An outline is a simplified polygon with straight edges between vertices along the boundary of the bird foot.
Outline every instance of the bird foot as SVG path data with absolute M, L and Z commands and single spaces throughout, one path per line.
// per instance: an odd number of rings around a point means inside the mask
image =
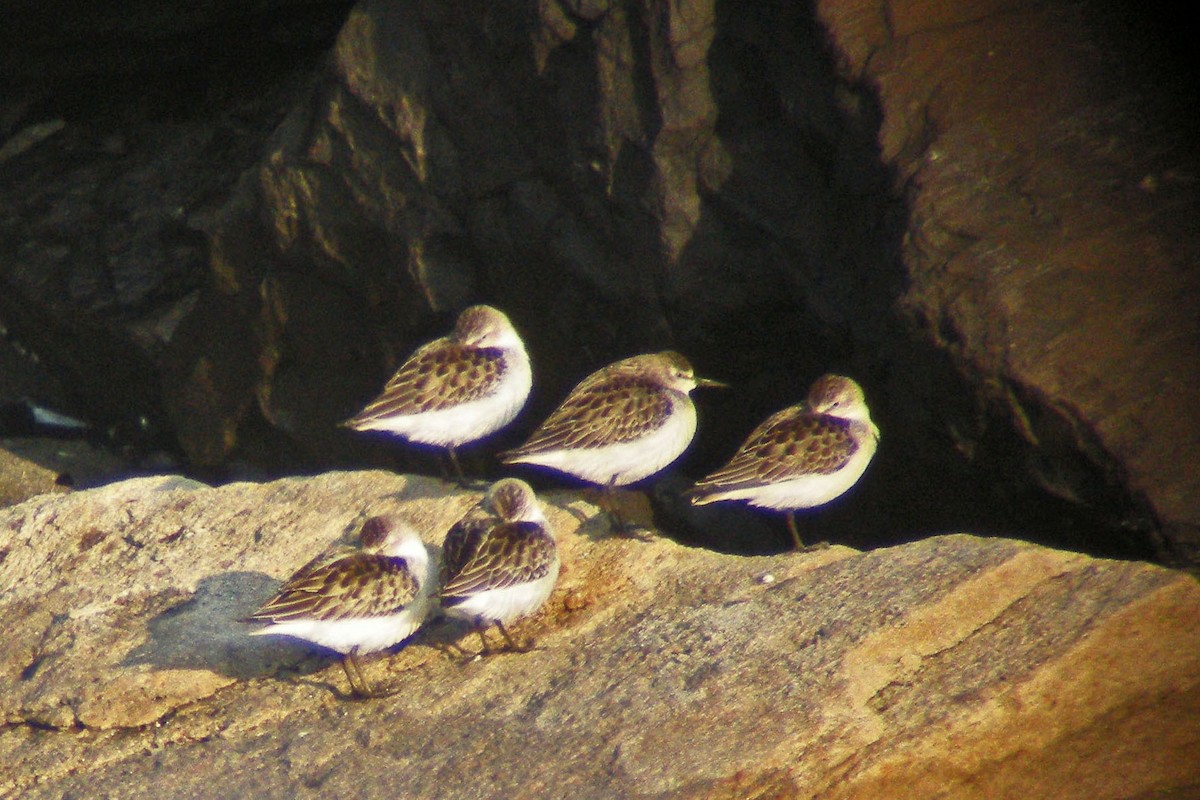
M 650 528 L 635 522 L 629 522 L 622 519 L 620 515 L 612 511 L 608 512 L 611 533 L 615 536 L 642 541 L 650 541 L 654 538 Z

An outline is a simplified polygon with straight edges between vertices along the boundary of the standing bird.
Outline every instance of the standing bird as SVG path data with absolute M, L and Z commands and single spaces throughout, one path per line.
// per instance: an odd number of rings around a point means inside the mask
M 343 654 L 342 665 L 354 694 L 363 697 L 376 697 L 388 694 L 371 688 L 364 677 L 356 656 L 382 651 L 411 636 L 424 621 L 430 606 L 436 575 L 422 539 L 407 523 L 393 516 L 374 516 L 364 522 L 359 536 L 361 548 L 335 547 L 319 555 L 286 580 L 277 593 L 243 621 L 269 623 L 251 635 L 285 635 L 304 639 Z
M 459 315 L 454 332 L 420 347 L 394 374 L 378 397 L 343 425 L 358 431 L 375 430 L 388 432 L 415 442 L 446 448 L 461 485 L 466 483 L 456 455 L 456 448 L 487 436 L 510 422 L 525 404 L 532 385 L 531 366 L 523 342 L 505 314 L 491 306 L 479 305 L 467 308 Z
M 794 510 L 821 506 L 844 494 L 859 480 L 877 449 L 880 432 L 871 419 L 861 386 L 848 377 L 829 374 L 818 379 L 811 387 L 806 402 L 775 413 L 755 429 L 728 464 L 697 483 L 688 493 L 694 505 L 727 500 L 747 500 L 751 505 L 787 511 L 787 524 L 798 550 L 803 544 L 795 522 Z
M 614 487 L 628 485 L 658 472 L 677 459 L 690 444 L 696 429 L 696 410 L 688 393 L 698 387 L 725 387 L 724 383 L 696 377 L 689 361 L 677 352 L 667 351 L 623 359 L 592 374 L 578 384 L 524 445 L 499 455 L 505 464 L 525 463 L 549 467 L 604 487 L 611 513 L 620 522 L 612 495 Z
M 502 634 L 510 651 L 528 650 L 517 645 L 505 627 L 505 623 L 533 613 L 546 601 L 555 586 L 560 565 L 556 544 L 536 495 L 529 485 L 518 479 L 506 478 L 493 484 L 479 504 L 453 526 L 447 534 L 443 547 L 441 606 L 448 616 L 468 621 L 474 626 L 482 642 L 484 655 L 492 653 L 483 631 L 493 623 Z

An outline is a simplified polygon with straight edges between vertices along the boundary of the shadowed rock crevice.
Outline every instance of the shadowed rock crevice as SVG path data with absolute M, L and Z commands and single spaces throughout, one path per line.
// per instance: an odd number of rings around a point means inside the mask
M 102 301 L 106 322 L 161 382 L 162 413 L 119 380 L 105 381 L 104 359 L 72 343 L 61 363 L 70 385 L 99 387 L 94 407 L 107 426 L 127 393 L 133 418 L 161 419 L 193 468 L 219 477 L 241 462 L 275 473 L 367 464 L 436 472 L 430 453 L 336 429 L 418 343 L 446 332 L 457 309 L 479 300 L 505 308 L 527 338 L 537 374 L 534 397 L 514 426 L 463 455 L 472 472 L 498 475 L 492 452 L 520 441 L 583 374 L 630 353 L 673 347 L 734 390 L 699 397 L 701 428 L 692 449 L 652 491 L 660 524 L 682 539 L 730 551 L 771 552 L 789 541 L 780 518 L 728 505 L 700 513 L 678 503 L 677 491 L 727 458 L 758 420 L 800 399 L 811 379 L 828 370 L 849 373 L 861 382 L 884 436 L 875 462 L 851 494 L 802 520 L 808 536 L 868 547 L 966 527 L 1116 556 L 1188 562 L 1197 525 L 1194 480 L 1163 465 L 1192 463 L 1197 447 L 1197 381 L 1186 372 L 1200 335 L 1181 310 L 1196 293 L 1188 152 L 1161 122 L 1170 106 L 1151 93 L 1155 59 L 1123 66 L 1148 40 L 1113 28 L 1114 11 L 1071 5 L 938 9 L 835 3 L 536 4 L 513 1 L 454 9 L 432 2 L 357 4 L 316 77 L 294 74 L 263 90 L 271 101 L 245 106 L 245 75 L 230 74 L 236 47 L 203 80 L 186 87 L 158 116 L 177 124 L 190 96 L 209 114 L 222 97 L 262 115 L 198 136 L 194 151 L 253 165 L 236 185 L 205 179 L 193 194 L 171 186 L 162 229 L 174 243 L 152 289 L 97 277 L 97 253 L 74 273 L 49 243 L 37 256 L 62 285 L 124 287 L 79 296 Z M 45 353 L 80 336 L 77 326 L 23 325 L 24 333 L 52 331 Z M 255 126 L 275 128 L 262 158 L 246 159 Z M 160 314 L 125 307 L 133 297 L 171 305 Z M 46 288 L 33 270 L 15 273 L 16 286 Z M 80 136 L 71 124 L 42 148 Z M 209 259 L 209 284 L 196 292 L 202 259 Z M 155 228 L 133 227 L 132 241 L 150 241 Z M 99 153 L 123 151 L 97 133 Z M 5 163 L 20 174 L 38 159 Z M 5 250 L 21 251 L 20 225 Z M 240 24 L 242 15 L 200 29 Z

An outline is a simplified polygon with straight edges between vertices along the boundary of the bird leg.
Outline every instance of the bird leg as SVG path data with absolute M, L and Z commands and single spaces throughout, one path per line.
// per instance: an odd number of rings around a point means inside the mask
M 637 533 L 643 528 L 638 523 L 625 521 L 618 510 L 618 503 L 616 495 L 615 481 L 611 480 L 603 486 L 602 507 L 609 518 L 612 531 L 617 536 L 645 541 L 649 541 L 653 537 Z
M 603 494 L 605 509 L 610 518 L 610 523 L 616 532 L 623 535 L 628 528 L 627 525 L 620 515 L 616 499 L 614 483 L 610 482 L 606 483 L 603 490 Z
M 346 676 L 353 696 L 364 697 L 369 695 L 370 691 L 369 685 L 362 674 L 361 667 L 356 659 L 357 648 L 353 648 L 343 656 L 341 663 Z
M 495 624 L 505 639 L 507 644 L 506 652 L 528 652 L 533 649 L 533 645 L 532 640 L 523 644 L 518 644 L 510 634 L 501 621 L 497 620 Z
M 799 551 L 804 549 L 803 541 L 795 521 L 795 515 L 793 511 L 788 511 L 786 517 L 788 528 L 794 541 L 795 550 Z
M 371 686 L 364 675 L 357 657 L 357 648 L 353 648 L 343 656 L 342 665 L 349 683 L 352 697 L 365 699 L 386 697 L 394 693 L 395 689 L 389 690 Z
M 482 647 L 479 655 L 485 657 L 492 654 L 493 651 L 486 637 L 485 632 L 488 625 L 482 620 L 477 620 L 476 625 L 476 631 L 481 641 Z
M 520 644 L 513 638 L 502 622 L 498 621 L 493 622 L 505 640 L 505 646 L 498 648 L 493 648 L 484 634 L 489 626 L 485 620 L 479 618 L 474 626 L 482 644 L 482 649 L 477 656 L 484 657 L 512 652 L 527 652 L 533 649 L 532 643 Z
M 630 536 L 636 525 L 626 522 L 620 514 L 616 495 L 615 474 L 603 487 L 603 506 L 610 520 L 610 525 L 614 533 L 620 536 Z
M 456 452 L 456 448 L 448 445 L 447 449 L 448 455 L 457 477 L 457 482 L 460 488 L 467 488 L 467 481 L 459 463 Z

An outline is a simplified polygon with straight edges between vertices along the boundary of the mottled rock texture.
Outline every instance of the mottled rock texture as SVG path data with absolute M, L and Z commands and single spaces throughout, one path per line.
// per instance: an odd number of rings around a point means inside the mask
M 864 554 L 841 546 L 764 558 L 723 555 L 662 540 L 613 539 L 593 506 L 565 493 L 546 497 L 564 558 L 564 575 L 545 609 L 518 629 L 537 638 L 538 650 L 461 663 L 444 650 L 450 642 L 476 647 L 475 636 L 446 622 L 429 625 L 395 655 L 367 664 L 368 675 L 401 688 L 392 698 L 368 701 L 340 700 L 345 678 L 334 660 L 299 642 L 249 637 L 236 619 L 255 607 L 288 574 L 371 512 L 404 513 L 435 547 L 451 523 L 479 496 L 424 478 L 370 471 L 211 488 L 177 478 L 138 479 L 70 495 L 40 497 L 0 513 L 0 614 L 9 628 L 0 655 L 0 794 L 28 797 L 432 796 L 715 797 L 1194 797 L 1200 784 L 1200 586 L 1188 575 L 1142 564 L 1099 560 L 1007 540 L 953 534 Z
M 354 7 L 320 68 L 262 56 L 325 49 L 329 4 L 218 1 L 69 14 L 78 4 L 8 4 L 0 64 L 22 85 L 0 94 L 0 319 L 0 401 L 49 396 L 121 440 L 179 447 L 191 465 L 220 469 L 236 458 L 290 471 L 334 464 L 433 462 L 335 429 L 419 341 L 444 333 L 458 307 L 481 299 L 504 307 L 528 338 L 538 377 L 530 408 L 505 436 L 519 438 L 582 375 L 612 358 L 672 345 L 734 390 L 699 398 L 701 425 L 693 451 L 654 491 L 656 518 L 682 532 L 699 523 L 714 548 L 762 553 L 787 540 L 777 517 L 720 506 L 698 518 L 672 500 L 687 479 L 722 461 L 762 416 L 797 400 L 817 373 L 844 370 L 863 384 L 884 436 L 876 462 L 846 501 L 805 521 L 807 536 L 865 545 L 961 530 L 999 532 L 1099 552 L 1195 562 L 1200 494 L 1200 353 L 1195 124 L 1179 125 L 1179 77 L 1125 31 L 1144 17 L 1085 2 L 569 2 L 366 0 Z M 458 664 L 442 650 L 464 632 L 440 623 L 367 672 L 403 687 L 386 701 L 346 702 L 336 662 L 299 643 L 250 638 L 236 621 L 317 550 L 378 510 L 408 514 L 433 544 L 476 497 L 433 480 L 371 471 L 210 488 L 175 477 L 36 498 L 0 512 L 0 615 L 9 631 L 0 655 L 0 794 L 36 797 L 422 796 L 887 797 L 1200 797 L 1200 591 L 1191 576 L 1134 562 L 1101 560 L 998 538 L 939 536 L 866 553 L 839 546 L 802 554 L 738 557 L 670 542 L 612 539 L 590 503 L 567 493 L 549 495 L 566 567 L 545 611 L 521 627 L 542 645 L 531 653 Z M 21 450 L 0 469 L 25 476 L 10 501 L 59 479 L 60 461 Z M 504 437 L 465 455 L 480 472 Z
M 181 318 L 196 304 L 198 290 L 208 282 L 208 233 L 240 173 L 260 157 L 263 143 L 310 82 L 313 68 L 335 35 L 348 4 L 305 0 L 146 2 L 86 6 L 54 0 L 46 3 L 2 2 L 0 122 L 0 333 L 16 342 L 26 362 L 17 364 L 0 342 L 0 403 L 10 400 L 11 376 L 21 377 L 19 394 L 86 420 L 136 457 L 153 448 L 172 448 L 174 437 L 163 414 L 159 359 Z

